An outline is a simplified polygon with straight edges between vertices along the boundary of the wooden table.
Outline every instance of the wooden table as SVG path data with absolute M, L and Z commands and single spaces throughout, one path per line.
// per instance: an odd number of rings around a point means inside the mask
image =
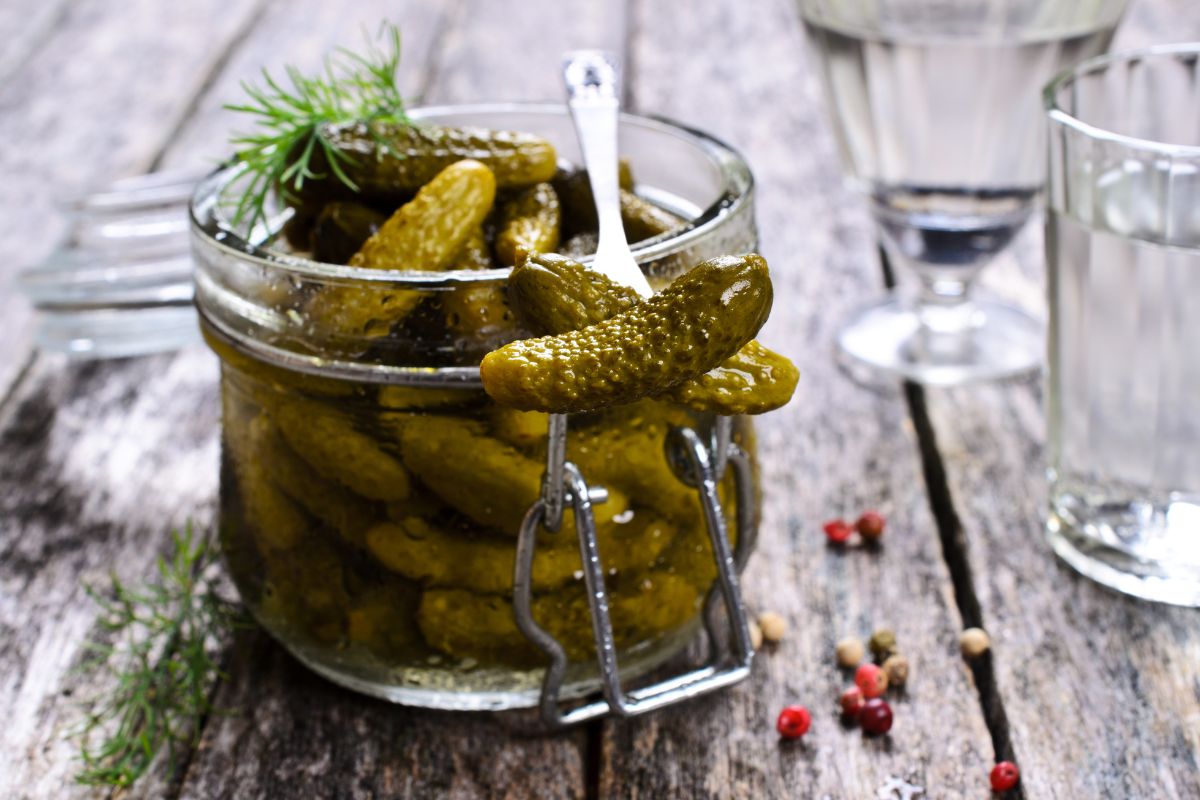
M 777 308 L 762 338 L 789 354 L 805 371 L 795 401 L 759 422 L 766 497 L 763 539 L 745 580 L 750 603 L 786 614 L 792 629 L 783 644 L 760 654 L 751 680 L 726 693 L 627 724 L 600 722 L 558 737 L 532 736 L 510 717 L 409 711 L 344 692 L 305 671 L 261 633 L 243 634 L 224 656 L 230 678 L 217 689 L 216 704 L 235 713 L 207 718 L 199 745 L 175 777 L 157 769 L 123 797 L 357 797 L 903 797 L 902 785 L 925 787 L 924 797 L 988 797 L 987 772 L 998 757 L 1017 760 L 1030 798 L 1200 798 L 1200 615 L 1112 595 L 1058 565 L 1040 536 L 1043 505 L 1041 383 L 1035 380 L 942 391 L 896 385 L 864 390 L 834 367 L 832 337 L 852 306 L 882 290 L 873 237 L 861 202 L 845 189 L 796 15 L 788 0 L 665 3 L 449 0 L 188 0 L 7 0 L 0 9 L 0 269 L 5 280 L 51 251 L 65 228 L 54 199 L 99 181 L 141 171 L 203 165 L 226 152 L 231 116 L 220 108 L 260 66 L 313 65 L 333 43 L 354 44 L 360 26 L 387 16 L 403 25 L 405 91 L 427 102 L 559 98 L 558 57 L 568 47 L 603 45 L 625 53 L 628 106 L 678 118 L 716 133 L 745 152 L 757 175 L 762 250 L 775 271 Z M 64 797 L 96 794 L 73 783 L 80 698 L 104 691 L 102 680 L 75 672 L 98 612 L 81 587 L 115 572 L 134 583 L 149 576 L 171 526 L 214 519 L 218 452 L 217 360 L 199 345 L 174 354 L 100 363 L 70 363 L 31 349 L 31 311 L 12 289 L 0 293 L 0 729 L 0 797 Z M 893 626 L 914 668 L 890 735 L 873 740 L 839 724 L 834 708 L 847 678 L 832 662 L 837 638 Z M 1200 16 L 1192 0 L 1134 0 L 1117 46 L 1200 39 Z M 891 519 L 886 544 L 879 552 L 827 549 L 820 522 L 876 506 Z M 1040 297 L 1040 231 L 1031 228 L 1012 257 L 986 275 L 996 289 L 1036 307 Z M 772 727 L 777 710 L 799 701 L 815 709 L 814 729 L 801 744 L 781 744 Z M 984 625 L 994 637 L 993 655 L 969 666 L 958 655 L 959 630 Z

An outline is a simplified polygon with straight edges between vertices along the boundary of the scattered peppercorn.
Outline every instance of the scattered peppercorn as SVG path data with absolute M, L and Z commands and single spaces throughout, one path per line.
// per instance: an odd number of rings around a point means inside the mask
M 811 725 L 811 714 L 804 706 L 796 705 L 788 705 L 780 712 L 776 726 L 780 736 L 786 739 L 796 739 L 802 737 L 809 729 Z
M 838 664 L 842 667 L 847 668 L 853 668 L 857 667 L 864 657 L 865 651 L 863 644 L 858 638 L 852 637 L 847 637 L 840 640 L 836 645 L 836 656 Z
M 856 686 L 845 689 L 840 698 L 840 703 L 843 715 L 850 719 L 857 720 L 860 712 L 864 704 L 865 699 L 861 690 Z
M 1019 769 L 1014 763 L 1007 761 L 1003 761 L 996 764 L 992 769 L 990 775 L 990 783 L 993 790 L 999 792 L 1005 792 L 1015 787 L 1019 780 Z
M 762 647 L 764 636 L 763 632 L 760 626 L 755 620 L 751 619 L 748 624 L 750 639 L 753 650 L 758 651 Z
M 909 672 L 909 661 L 902 655 L 897 653 L 890 656 L 883 662 L 882 668 L 887 677 L 889 686 L 901 686 L 905 684 L 908 678 Z
M 873 655 L 878 661 L 882 661 L 888 657 L 898 652 L 896 637 L 893 631 L 889 629 L 878 629 L 872 633 L 868 643 L 868 646 Z
M 867 511 L 860 516 L 856 522 L 855 526 L 861 536 L 868 540 L 875 541 L 882 537 L 886 524 L 885 518 L 877 512 L 873 511 Z
M 843 544 L 847 542 L 853 532 L 853 528 L 843 519 L 837 519 L 826 522 L 823 527 L 826 536 L 829 543 L 834 544 Z
M 975 627 L 963 630 L 960 636 L 960 647 L 963 656 L 969 659 L 973 659 L 981 656 L 990 649 L 990 640 L 988 635 L 983 629 Z
M 773 612 L 765 612 L 759 615 L 757 622 L 761 630 L 762 638 L 769 643 L 775 644 L 781 641 L 785 634 L 787 629 L 787 621 L 780 615 Z
M 854 680 L 856 685 L 866 698 L 876 698 L 881 696 L 888 687 L 888 678 L 886 674 L 879 666 L 871 663 L 860 664 L 856 671 Z
M 880 735 L 886 733 L 891 729 L 893 721 L 893 713 L 888 703 L 880 698 L 871 698 L 865 701 L 859 715 L 859 721 L 864 733 L 870 735 Z

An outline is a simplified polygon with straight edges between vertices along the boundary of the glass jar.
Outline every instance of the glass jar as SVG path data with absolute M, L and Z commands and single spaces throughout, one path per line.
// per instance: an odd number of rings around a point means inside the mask
M 536 705 L 547 658 L 517 629 L 512 602 L 516 538 L 523 516 L 541 494 L 547 449 L 547 416 L 496 407 L 480 388 L 477 365 L 484 352 L 523 335 L 502 302 L 507 269 L 441 272 L 372 270 L 312 261 L 283 244 L 281 212 L 250 231 L 231 223 L 230 207 L 246 184 L 238 167 L 225 167 L 201 183 L 192 205 L 197 302 L 206 339 L 222 360 L 223 421 L 220 526 L 226 563 L 245 604 L 263 626 L 307 666 L 342 685 L 400 703 L 449 709 L 498 709 Z M 698 494 L 677 477 L 664 452 L 668 430 L 685 425 L 711 437 L 716 419 L 657 401 L 648 400 L 568 419 L 567 456 L 591 485 L 606 489 L 607 499 L 595 505 L 596 530 L 622 678 L 637 677 L 679 651 L 696 632 L 703 600 L 716 574 Z M 621 152 L 630 160 L 643 196 L 694 221 L 633 248 L 653 284 L 661 286 L 705 257 L 756 250 L 751 174 L 739 155 L 709 136 L 662 120 L 625 114 L 621 122 Z M 558 533 L 539 531 L 531 581 L 533 619 L 562 644 L 569 659 L 561 696 L 580 696 L 599 688 L 592 625 L 571 512 Z M 550 139 L 564 158 L 579 163 L 571 120 L 563 107 L 547 105 L 488 105 L 416 109 L 412 116 L 441 123 L 527 131 Z M 313 296 L 346 291 L 381 293 L 412 308 L 403 322 L 388 332 L 339 330 L 313 323 Z M 749 420 L 737 419 L 732 436 L 746 450 L 752 449 Z M 725 514 L 734 517 L 731 475 L 719 485 Z

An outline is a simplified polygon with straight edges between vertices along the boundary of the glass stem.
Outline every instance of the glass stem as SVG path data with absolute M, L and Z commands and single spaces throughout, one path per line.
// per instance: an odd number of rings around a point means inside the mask
M 920 282 L 916 303 L 917 314 L 923 328 L 931 333 L 949 336 L 964 334 L 977 324 L 976 308 L 970 298 L 971 289 L 980 267 L 955 268 L 953 275 L 947 275 L 945 269 L 921 264 L 912 264 Z

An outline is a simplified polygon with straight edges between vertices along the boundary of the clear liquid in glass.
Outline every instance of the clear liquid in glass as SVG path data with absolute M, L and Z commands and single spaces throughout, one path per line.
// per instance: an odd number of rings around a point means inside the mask
M 1161 569 L 1200 572 L 1200 361 L 1195 352 L 1200 339 L 1200 316 L 1195 309 L 1200 296 L 1200 228 L 1193 247 L 1160 244 L 1090 227 L 1062 213 L 1052 212 L 1047 222 L 1050 306 L 1049 463 L 1052 526 L 1065 527 L 1136 562 L 1155 562 Z
M 808 39 L 816 47 L 842 155 L 854 178 L 871 197 L 874 214 L 890 244 L 906 257 L 944 269 L 968 268 L 975 271 L 1008 244 L 1028 219 L 1043 181 L 1045 157 L 1040 89 L 1064 66 L 1105 51 L 1113 34 L 1116 20 L 1083 28 L 960 36 L 904 30 L 840 28 L 827 21 L 805 18 Z

